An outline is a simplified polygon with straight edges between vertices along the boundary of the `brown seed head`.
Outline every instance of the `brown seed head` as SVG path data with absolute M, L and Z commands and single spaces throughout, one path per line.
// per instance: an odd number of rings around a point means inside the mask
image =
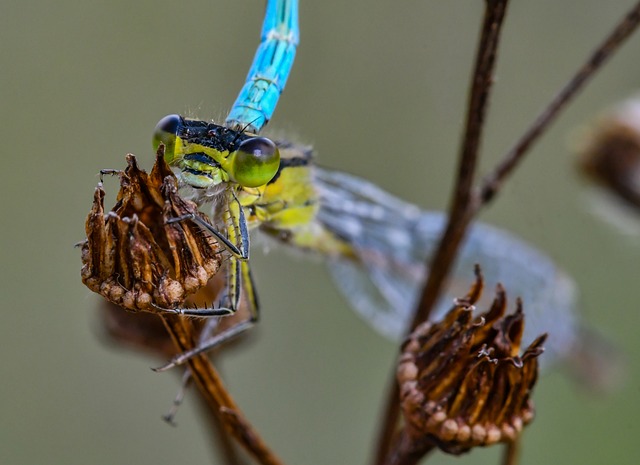
M 120 188 L 116 204 L 110 212 L 105 214 L 103 205 L 105 193 L 100 182 L 95 191 L 93 205 L 85 224 L 87 238 L 82 244 L 82 280 L 91 290 L 100 294 L 109 301 L 133 311 L 157 311 L 157 307 L 169 309 L 175 308 L 183 303 L 187 296 L 202 288 L 217 271 L 221 262 L 218 243 L 193 222 L 188 220 L 167 224 L 168 219 L 193 213 L 209 223 L 208 218 L 197 210 L 197 205 L 179 196 L 176 178 L 164 160 L 164 147 L 159 148 L 154 166 L 150 174 L 138 168 L 134 155 L 127 155 L 128 166 L 125 170 L 117 173 L 120 179 Z
M 472 313 L 482 288 L 482 279 L 478 269 L 476 283 L 467 297 L 460 299 L 440 323 L 425 322 L 415 330 L 404 344 L 397 371 L 401 394 L 401 405 L 406 423 L 406 433 L 417 442 L 432 442 L 446 452 L 458 454 L 477 446 L 485 446 L 500 442 L 510 442 L 516 439 L 525 425 L 533 419 L 534 411 L 530 395 L 537 378 L 538 367 L 537 358 L 543 351 L 542 345 L 547 335 L 540 336 L 519 356 L 525 317 L 519 300 L 515 314 L 505 316 L 506 296 L 503 288 L 498 286 L 496 297 L 490 309 L 476 318 Z
M 585 135 L 578 148 L 580 155 L 578 166 L 583 174 L 636 208 L 640 207 L 640 99 L 635 97 L 618 106 L 602 117 L 594 124 Z

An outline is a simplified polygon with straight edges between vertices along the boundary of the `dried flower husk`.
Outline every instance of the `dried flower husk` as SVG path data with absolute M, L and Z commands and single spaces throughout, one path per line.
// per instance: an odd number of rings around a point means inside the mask
M 578 148 L 580 155 L 578 166 L 583 174 L 593 181 L 610 191 L 629 204 L 636 208 L 640 208 L 640 97 L 636 96 L 624 102 L 600 118 L 588 131 L 583 137 Z
M 193 221 L 166 223 L 169 219 L 194 213 L 209 223 L 208 217 L 197 210 L 196 204 L 179 196 L 176 178 L 164 160 L 164 148 L 160 146 L 152 172 L 148 174 L 139 168 L 134 155 L 127 155 L 127 168 L 123 171 L 113 172 L 120 178 L 120 189 L 115 206 L 107 215 L 104 210 L 104 192 L 101 182 L 95 190 L 93 205 L 85 224 L 87 239 L 81 244 L 83 265 L 81 272 L 82 280 L 87 287 L 113 303 L 130 310 L 156 312 L 162 309 L 174 309 L 182 305 L 187 297 L 202 288 L 219 269 L 221 260 L 218 243 L 214 240 Z
M 448 453 L 460 454 L 474 447 L 515 441 L 523 429 L 534 417 L 534 408 L 530 398 L 538 373 L 537 357 L 543 352 L 542 345 L 547 335 L 540 336 L 519 356 L 520 347 L 524 325 L 524 315 L 519 300 L 515 313 L 505 316 L 506 296 L 504 289 L 499 285 L 491 309 L 478 317 L 474 317 L 474 304 L 480 296 L 483 282 L 478 272 L 478 280 L 467 297 L 459 300 L 440 323 L 425 322 L 410 335 L 403 347 L 397 370 L 397 378 L 400 385 L 402 408 L 405 420 L 405 432 L 417 444 L 432 443 Z

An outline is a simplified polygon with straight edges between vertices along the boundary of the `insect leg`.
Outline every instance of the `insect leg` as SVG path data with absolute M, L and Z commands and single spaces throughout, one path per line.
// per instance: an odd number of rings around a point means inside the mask
M 242 333 L 252 327 L 259 317 L 259 305 L 252 278 L 248 262 L 238 262 L 240 270 L 240 278 L 243 283 L 243 289 L 248 307 L 249 315 L 247 319 L 243 320 L 221 332 L 212 336 L 205 340 L 200 341 L 197 347 L 178 355 L 165 365 L 153 370 L 158 372 L 165 371 L 176 366 L 183 364 L 195 356 L 213 349 Z
M 250 270 L 248 259 L 249 253 L 249 237 L 246 219 L 242 206 L 231 189 L 227 193 L 227 209 L 221 215 L 227 230 L 227 237 L 197 216 L 189 215 L 170 220 L 175 221 L 192 220 L 216 237 L 231 253 L 228 263 L 228 270 L 226 278 L 227 298 L 230 306 L 208 309 L 204 308 L 188 309 L 176 309 L 178 314 L 193 316 L 222 316 L 235 313 L 240 301 L 240 296 L 244 293 L 248 307 L 249 317 L 204 341 L 200 341 L 196 348 L 176 356 L 171 362 L 155 370 L 162 371 L 184 363 L 194 356 L 212 349 L 252 327 L 258 318 L 258 301 Z

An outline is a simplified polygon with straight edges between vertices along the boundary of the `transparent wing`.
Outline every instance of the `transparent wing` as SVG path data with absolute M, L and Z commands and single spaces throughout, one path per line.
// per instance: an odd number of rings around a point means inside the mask
M 353 247 L 359 261 L 331 259 L 328 264 L 337 285 L 360 315 L 381 334 L 394 339 L 402 337 L 408 325 L 426 275 L 425 261 L 432 254 L 445 225 L 446 215 L 439 212 L 425 212 L 388 194 L 371 183 L 350 175 L 316 168 L 314 178 L 318 190 L 320 205 L 317 220 Z M 527 317 L 525 344 L 544 331 L 551 335 L 546 348 L 549 360 L 567 354 L 574 344 L 577 332 L 576 310 L 577 298 L 575 287 L 571 279 L 558 269 L 548 257 L 523 241 L 500 229 L 483 224 L 476 224 L 470 231 L 461 251 L 450 287 L 438 306 L 434 319 L 440 318 L 449 308 L 453 298 L 466 294 L 469 285 L 473 280 L 473 265 L 478 262 L 482 267 L 487 290 L 484 294 L 487 301 L 493 298 L 492 290 L 498 282 L 504 284 L 512 303 L 518 296 L 523 299 Z

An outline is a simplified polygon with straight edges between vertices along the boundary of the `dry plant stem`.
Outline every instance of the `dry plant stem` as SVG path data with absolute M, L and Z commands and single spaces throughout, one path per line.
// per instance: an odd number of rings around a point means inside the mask
M 620 22 L 605 40 L 598 46 L 585 63 L 561 90 L 523 135 L 507 153 L 496 167 L 484 180 L 480 188 L 480 195 L 482 205 L 490 202 L 511 172 L 515 169 L 533 143 L 542 135 L 559 114 L 593 76 L 598 69 L 603 66 L 612 55 L 635 30 L 640 22 L 640 1 L 629 12 Z
M 486 0 L 484 18 L 476 57 L 463 141 L 460 156 L 455 190 L 451 205 L 448 225 L 429 268 L 430 272 L 421 296 L 417 311 L 411 326 L 412 330 L 420 322 L 427 320 L 448 275 L 460 243 L 463 239 L 468 225 L 472 218 L 472 189 L 485 116 L 492 83 L 501 28 L 506 12 L 508 0 Z M 377 446 L 375 465 L 381 465 L 385 462 L 397 424 L 399 413 L 397 402 L 399 394 L 397 384 L 393 381 L 385 411 L 385 418 Z
M 595 73 L 635 30 L 640 22 L 640 3 L 639 1 L 619 23 L 612 32 L 594 52 L 576 74 L 557 95 L 491 173 L 482 183 L 478 191 L 471 190 L 481 133 L 487 94 L 484 89 L 474 88 L 485 84 L 487 92 L 491 83 L 478 78 L 479 66 L 483 56 L 488 59 L 487 52 L 483 50 L 481 40 L 474 77 L 473 89 L 467 116 L 467 126 L 456 184 L 454 200 L 450 210 L 449 222 L 429 268 L 431 271 L 423 291 L 413 327 L 420 322 L 427 319 L 440 293 L 463 238 L 469 225 L 482 206 L 492 200 L 504 182 L 517 166 L 534 142 L 541 136 L 560 113 Z M 399 395 L 397 385 L 394 380 L 387 402 L 384 421 L 377 447 L 376 465 L 384 464 L 399 417 L 397 401 Z M 516 455 L 517 444 L 506 450 L 504 460 L 508 465 L 517 463 Z M 473 102 L 477 100 L 472 96 L 475 91 L 481 92 L 485 97 L 479 100 L 483 105 L 475 108 Z M 487 0 L 487 18 L 499 2 Z M 499 36 L 499 23 L 493 26 L 496 40 Z M 484 46 L 498 44 L 487 41 Z M 495 58 L 495 51 L 491 59 Z
M 222 462 L 227 465 L 241 465 L 244 463 L 240 457 L 235 443 L 231 437 L 227 432 L 221 421 L 219 411 L 212 405 L 208 403 L 202 395 L 197 395 L 197 399 L 202 408 L 200 410 L 203 414 L 204 418 L 208 425 L 210 430 L 216 437 L 212 445 L 217 458 L 221 458 Z
M 476 60 L 467 111 L 466 123 L 459 161 L 457 177 L 447 227 L 429 267 L 430 272 L 424 288 L 411 327 L 411 331 L 420 323 L 427 320 L 439 296 L 448 275 L 459 246 L 476 209 L 475 204 L 476 200 L 472 195 L 472 189 L 480 146 L 483 127 L 493 80 L 497 49 L 500 37 L 501 28 L 505 16 L 508 0 L 487 0 L 485 15 Z
M 417 447 L 403 430 L 398 436 L 391 455 L 386 462 L 389 465 L 414 465 L 424 458 L 424 456 L 430 452 L 435 448 L 435 444 L 422 444 L 421 447 Z
M 506 444 L 504 449 L 503 456 L 502 465 L 517 465 L 518 461 L 521 439 L 521 437 L 515 440 L 517 441 Z
M 207 356 L 202 354 L 189 360 L 188 364 L 193 378 L 204 400 L 213 411 L 217 412 L 221 422 L 228 434 L 235 438 L 242 447 L 262 465 L 283 465 L 244 417 L 225 388 L 219 376 Z M 190 320 L 176 315 L 162 315 L 163 322 L 177 347 L 182 353 L 194 347 L 193 333 Z

